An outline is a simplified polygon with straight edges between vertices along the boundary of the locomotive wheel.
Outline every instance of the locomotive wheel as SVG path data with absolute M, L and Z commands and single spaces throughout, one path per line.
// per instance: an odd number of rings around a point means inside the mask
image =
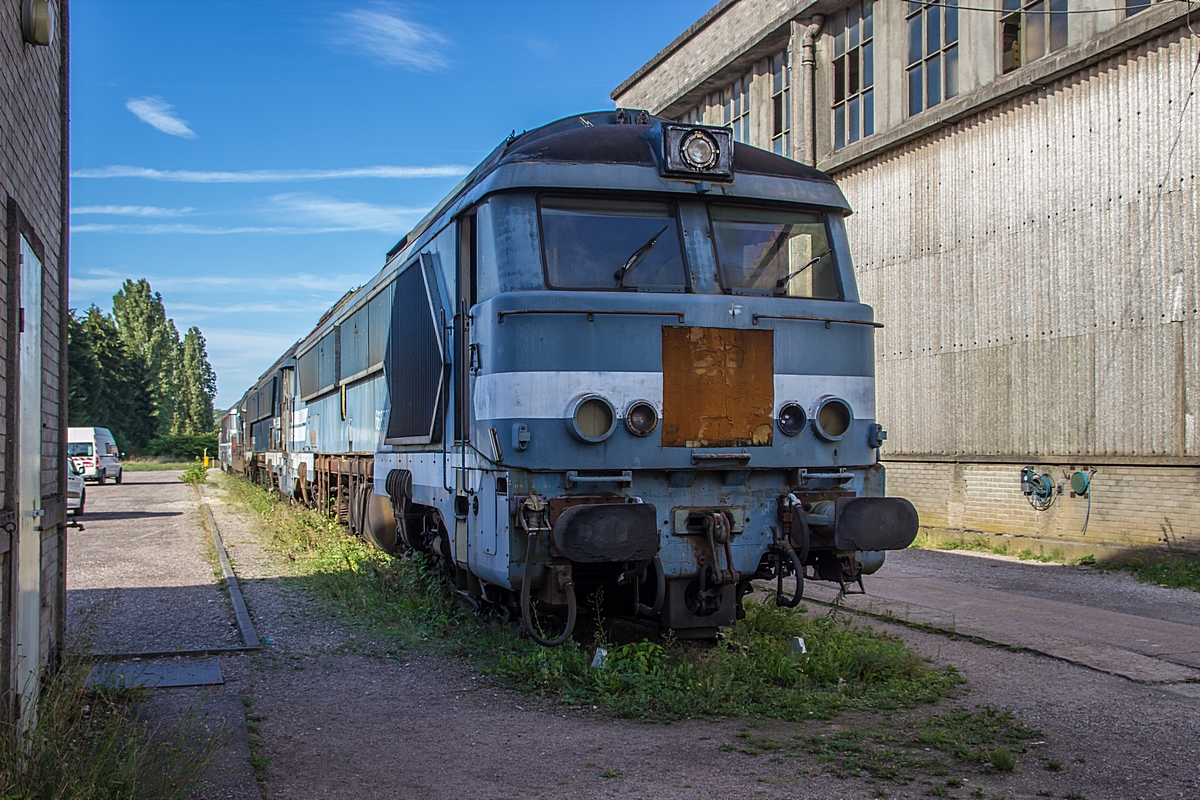
M 362 505 L 362 536 L 370 543 L 389 553 L 395 553 L 400 545 L 396 521 L 390 500 L 375 494 L 367 488 Z

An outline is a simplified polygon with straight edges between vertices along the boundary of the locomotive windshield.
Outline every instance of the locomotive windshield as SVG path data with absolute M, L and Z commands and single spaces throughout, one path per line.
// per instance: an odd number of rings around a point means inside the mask
M 710 209 L 717 257 L 722 285 L 727 291 L 834 300 L 843 298 L 824 217 L 820 214 L 715 206 Z
M 683 290 L 686 284 L 686 273 L 674 209 L 669 203 L 617 201 L 599 199 L 543 198 L 540 205 L 542 234 L 548 285 L 554 288 L 590 289 L 647 289 L 660 291 Z

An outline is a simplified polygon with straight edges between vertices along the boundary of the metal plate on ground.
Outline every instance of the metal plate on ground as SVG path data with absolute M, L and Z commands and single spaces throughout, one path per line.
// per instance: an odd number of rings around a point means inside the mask
M 154 688 L 164 688 L 224 684 L 224 679 L 217 660 L 199 662 L 158 664 L 129 663 L 96 665 L 89 677 L 87 685 L 91 688 L 131 688 L 135 687 Z

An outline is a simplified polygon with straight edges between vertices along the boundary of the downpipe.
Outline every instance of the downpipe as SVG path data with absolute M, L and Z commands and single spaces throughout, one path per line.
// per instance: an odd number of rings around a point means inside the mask
M 812 17 L 801 38 L 801 70 L 800 91 L 804 108 L 804 118 L 802 128 L 802 144 L 799 160 L 806 165 L 816 167 L 816 128 L 815 124 L 816 114 L 815 79 L 816 64 L 815 55 L 815 42 L 821 31 L 824 19 L 823 15 L 818 14 Z M 799 125 L 802 120 L 798 119 L 794 123 Z

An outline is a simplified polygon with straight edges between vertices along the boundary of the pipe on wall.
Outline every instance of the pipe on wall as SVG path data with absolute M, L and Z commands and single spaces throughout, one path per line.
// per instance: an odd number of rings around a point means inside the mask
M 809 166 L 816 166 L 816 123 L 815 73 L 816 69 L 815 50 L 816 39 L 820 34 L 824 19 L 824 15 L 814 15 L 802 29 L 800 22 L 793 20 L 792 25 L 793 54 L 796 52 L 795 42 L 799 37 L 800 69 L 799 92 L 793 107 L 796 112 L 793 116 L 794 124 L 798 129 L 799 136 L 794 151 L 797 160 Z

